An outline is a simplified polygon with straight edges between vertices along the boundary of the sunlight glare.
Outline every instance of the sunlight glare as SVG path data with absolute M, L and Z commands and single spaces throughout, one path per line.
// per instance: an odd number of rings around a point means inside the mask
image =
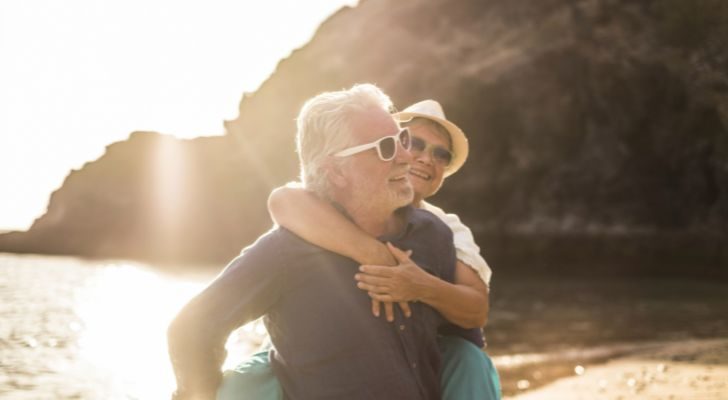
M 154 197 L 150 205 L 149 225 L 159 229 L 158 236 L 162 242 L 158 246 L 158 250 L 161 254 L 174 255 L 177 250 L 176 245 L 180 242 L 179 235 L 182 231 L 179 224 L 185 217 L 182 212 L 186 198 L 184 188 L 185 180 L 190 172 L 188 169 L 190 158 L 185 156 L 184 151 L 188 143 L 181 141 L 170 136 L 160 136 L 158 140 L 153 156 L 152 169 Z
M 148 399 L 167 398 L 174 386 L 174 377 L 167 357 L 166 333 L 167 327 L 179 308 L 201 289 L 201 284 L 181 281 L 172 284 L 154 272 L 125 264 L 115 264 L 100 270 L 77 295 L 77 312 L 83 323 L 84 328 L 79 343 L 81 356 L 102 372 L 113 376 L 113 386 L 137 388 L 134 397 Z M 113 393 L 122 392 L 120 388 L 112 388 Z
M 46 0 L 0 1 L 0 112 L 0 184 L 9 189 L 0 202 L 0 229 L 27 229 L 35 218 L 44 212 L 49 194 L 60 186 L 69 171 L 101 156 L 107 144 L 126 139 L 133 130 L 154 131 L 184 138 L 224 134 L 223 121 L 236 118 L 242 93 L 254 91 L 273 71 L 278 62 L 307 41 L 323 19 L 342 6 L 356 4 L 356 0 L 319 0 L 315 1 L 273 0 L 262 2 L 222 0 L 195 2 L 129 0 L 122 2 L 106 0 L 80 0 L 69 2 Z
M 134 398 L 145 399 L 167 399 L 175 386 L 174 376 L 168 356 L 166 334 L 168 325 L 179 310 L 204 287 L 205 282 L 172 278 L 142 267 L 128 263 L 113 263 L 100 268 L 76 293 L 76 310 L 81 322 L 77 327 L 80 331 L 79 350 L 81 358 L 93 365 L 95 374 L 111 379 L 110 393 L 126 393 Z M 226 345 L 228 356 L 222 369 L 232 369 L 260 346 L 268 335 L 260 318 L 231 333 Z

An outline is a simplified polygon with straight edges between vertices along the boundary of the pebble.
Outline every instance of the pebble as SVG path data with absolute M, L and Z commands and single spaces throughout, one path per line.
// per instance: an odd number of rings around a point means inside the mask
M 23 340 L 24 344 L 28 347 L 35 348 L 38 346 L 38 342 L 35 338 L 28 336 L 27 336 L 23 338 Z
M 520 390 L 525 390 L 529 388 L 530 388 L 530 383 L 529 381 L 524 379 L 525 380 L 519 380 L 517 383 L 517 388 Z

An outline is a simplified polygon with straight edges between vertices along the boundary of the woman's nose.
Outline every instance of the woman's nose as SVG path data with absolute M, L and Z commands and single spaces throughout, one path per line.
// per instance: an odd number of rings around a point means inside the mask
M 421 152 L 414 153 L 412 154 L 414 161 L 424 164 L 429 165 L 433 165 L 433 161 L 432 156 L 430 151 L 419 151 Z
M 411 163 L 413 159 L 412 157 L 413 157 L 412 153 L 407 148 L 406 149 L 402 143 L 399 143 L 398 146 L 396 157 L 397 162 L 407 163 Z

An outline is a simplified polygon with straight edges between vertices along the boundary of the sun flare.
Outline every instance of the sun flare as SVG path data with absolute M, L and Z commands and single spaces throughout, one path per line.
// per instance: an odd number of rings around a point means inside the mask
M 166 334 L 168 325 L 181 307 L 202 289 L 206 283 L 200 280 L 174 279 L 140 266 L 127 263 L 112 263 L 99 268 L 76 292 L 75 309 L 80 321 L 75 328 L 80 331 L 79 344 L 79 357 L 90 365 L 94 374 L 111 383 L 110 393 L 125 393 L 133 398 L 146 399 L 168 398 L 175 386 L 174 376 L 168 356 Z M 256 320 L 232 333 L 227 342 L 228 357 L 222 369 L 233 368 L 258 347 L 267 335 L 261 320 Z
M 309 40 L 321 21 L 342 6 L 356 4 L 356 0 L 322 0 L 310 1 L 276 0 L 261 2 L 214 0 L 203 3 L 192 2 L 128 0 L 123 2 L 88 0 L 61 2 L 46 0 L 11 1 L 0 2 L 0 100 L 0 180 L 6 188 L 0 213 L 0 229 L 27 229 L 35 218 L 44 212 L 50 193 L 62 184 L 69 171 L 101 156 L 107 144 L 126 139 L 131 132 L 139 130 L 154 131 L 185 138 L 224 134 L 223 121 L 236 118 L 242 93 L 254 91 L 274 69 L 278 61 Z

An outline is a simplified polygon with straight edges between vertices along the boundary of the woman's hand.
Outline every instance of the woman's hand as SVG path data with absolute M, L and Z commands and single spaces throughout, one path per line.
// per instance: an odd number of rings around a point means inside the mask
M 372 298 L 371 302 L 372 304 L 372 312 L 375 317 L 379 317 L 381 312 L 380 312 L 382 304 L 384 306 L 385 314 L 387 321 L 392 322 L 394 321 L 394 307 L 392 302 L 382 302 L 378 300 Z M 408 302 L 400 302 L 396 304 L 398 304 L 403 313 L 407 318 L 411 317 L 412 313 Z
M 361 290 L 366 290 L 372 299 L 387 303 L 417 301 L 423 297 L 429 282 L 433 277 L 414 263 L 410 258 L 411 252 L 405 252 L 387 242 L 389 249 L 398 261 L 398 265 L 392 267 L 388 266 L 363 265 L 359 268 L 361 272 L 356 274 L 357 285 Z
M 480 279 L 476 272 L 462 262 L 457 261 L 455 267 L 455 283 L 450 283 L 430 274 L 411 261 L 409 257 L 411 253 L 404 252 L 388 243 L 389 249 L 398 261 L 398 265 L 392 267 L 388 266 L 362 265 L 359 272 L 355 276 L 358 282 L 358 287 L 367 291 L 373 302 L 380 301 L 391 307 L 392 302 L 420 301 L 432 307 L 441 313 L 446 319 L 454 324 L 467 329 L 483 326 L 487 320 L 489 308 L 488 289 L 484 282 Z

